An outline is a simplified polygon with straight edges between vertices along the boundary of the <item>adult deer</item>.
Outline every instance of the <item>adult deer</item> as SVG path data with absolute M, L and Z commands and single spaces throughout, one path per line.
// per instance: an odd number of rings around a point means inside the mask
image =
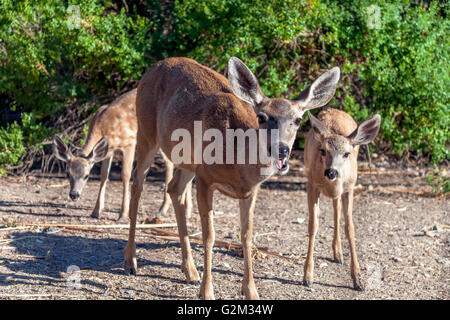
M 312 128 L 308 133 L 306 139 L 304 155 L 307 172 L 307 192 L 309 212 L 309 245 L 306 263 L 304 269 L 304 285 L 312 286 L 314 265 L 313 259 L 314 241 L 318 228 L 319 206 L 319 197 L 320 193 L 333 199 L 334 221 L 334 237 L 332 245 L 335 262 L 343 264 L 343 258 L 340 235 L 340 215 L 342 206 L 345 219 L 345 232 L 349 242 L 351 257 L 351 273 L 355 290 L 361 290 L 365 289 L 360 277 L 360 267 L 356 256 L 354 228 L 352 217 L 353 199 L 353 191 L 357 178 L 357 160 L 359 145 L 371 142 L 376 136 L 380 127 L 380 116 L 376 115 L 362 123 L 358 126 L 351 116 L 342 111 L 330 108 L 320 112 L 317 118 L 308 112 Z
M 195 161 L 195 145 L 197 141 L 191 140 L 189 161 L 178 163 L 168 190 L 174 206 L 179 231 L 182 256 L 181 266 L 188 282 L 200 280 L 193 260 L 186 225 L 184 200 L 187 187 L 195 175 L 197 191 L 197 201 L 201 220 L 204 249 L 204 270 L 200 291 L 200 297 L 206 299 L 214 299 L 211 270 L 212 248 L 215 237 L 213 225 L 213 192 L 217 190 L 233 198 L 239 199 L 241 236 L 244 256 L 244 278 L 242 284 L 242 290 L 247 299 L 258 299 L 258 294 L 253 280 L 251 250 L 252 226 L 254 209 L 259 185 L 275 173 L 285 173 L 289 170 L 287 161 L 304 111 L 324 105 L 333 97 L 339 76 L 339 68 L 334 68 L 322 75 L 309 87 L 293 100 L 265 97 L 260 89 L 257 79 L 241 60 L 232 57 L 228 64 L 228 79 L 216 72 L 190 59 L 184 58 L 170 58 L 161 61 L 152 66 L 139 82 L 136 100 L 136 111 L 138 122 L 136 157 L 137 162 L 131 191 L 130 212 L 130 230 L 128 243 L 124 251 L 126 272 L 136 273 L 137 264 L 136 260 L 135 229 L 139 200 L 145 175 L 159 147 L 172 161 L 172 152 L 177 142 L 172 140 L 172 135 L 178 128 L 187 131 L 191 137 L 195 137 L 195 121 L 201 121 L 202 132 L 211 129 L 225 137 L 227 130 L 254 130 L 258 136 L 270 129 L 278 129 L 278 134 L 270 135 L 270 141 L 276 136 L 275 143 L 262 143 L 259 147 L 272 154 L 269 163 L 236 163 L 236 155 L 241 152 L 247 160 L 252 156 L 248 143 L 240 150 L 236 145 L 232 149 L 235 163 L 208 163 Z M 215 141 L 222 150 L 227 150 L 227 146 L 222 138 L 222 142 Z M 205 151 L 206 144 L 203 140 L 199 151 Z
M 101 106 L 94 116 L 89 128 L 86 142 L 79 155 L 74 156 L 66 145 L 59 137 L 55 136 L 53 143 L 55 156 L 61 160 L 67 162 L 67 174 L 70 181 L 70 198 L 74 201 L 78 201 L 93 166 L 97 162 L 102 161 L 100 187 L 95 207 L 91 216 L 98 219 L 104 207 L 105 191 L 114 152 L 118 151 L 122 152 L 123 158 L 122 168 L 123 198 L 119 221 L 127 221 L 129 209 L 129 183 L 135 151 L 137 126 L 136 113 L 136 88 L 124 94 L 108 105 Z M 170 197 L 167 192 L 167 186 L 173 175 L 173 164 L 164 156 L 166 167 L 166 183 L 163 203 L 159 210 L 159 214 L 165 214 L 171 203 Z M 192 206 L 190 194 L 187 198 L 187 204 L 189 212 Z M 190 185 L 188 191 L 190 192 Z

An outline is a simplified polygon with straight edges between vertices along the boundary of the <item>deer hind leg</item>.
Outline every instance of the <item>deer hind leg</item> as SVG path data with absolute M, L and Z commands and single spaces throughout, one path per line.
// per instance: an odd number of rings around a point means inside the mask
M 131 189 L 131 194 L 129 214 L 130 221 L 129 236 L 128 242 L 124 250 L 124 255 L 125 259 L 124 266 L 126 274 L 136 274 L 137 267 L 136 252 L 135 237 L 136 225 L 139 202 L 145 179 L 148 170 L 158 150 L 158 146 L 150 146 L 146 141 L 143 143 L 138 145 L 136 156 L 136 168 L 133 174 L 133 183 Z M 139 136 L 138 141 L 139 143 Z
M 333 199 L 334 221 L 334 236 L 332 245 L 334 260 L 336 263 L 343 264 L 343 258 L 341 241 L 340 232 L 340 222 L 341 208 L 342 200 L 341 202 L 341 197 L 337 197 L 339 198 Z
M 199 297 L 206 300 L 210 300 L 214 299 L 214 293 L 212 281 L 212 250 L 215 239 L 215 235 L 213 223 L 213 211 L 212 207 L 213 191 L 211 190 L 209 185 L 200 179 L 196 179 L 197 187 L 197 200 L 199 212 L 201 220 L 202 230 L 202 236 L 204 248 L 204 269 Z
M 182 254 L 182 260 L 181 267 L 186 277 L 187 282 L 198 282 L 200 278 L 196 269 L 192 256 L 185 216 L 186 212 L 185 202 L 186 190 L 194 177 L 194 173 L 188 172 L 181 169 L 176 169 L 173 177 L 168 187 L 168 192 L 171 198 L 174 207 L 180 239 L 180 243 Z
M 253 220 L 255 204 L 257 196 L 257 191 L 255 191 L 248 199 L 239 199 L 240 209 L 241 237 L 244 259 L 244 278 L 242 284 L 242 291 L 246 299 L 257 300 L 259 299 L 253 276 L 251 248 L 252 248 Z
M 96 204 L 92 213 L 91 212 L 91 217 L 95 218 L 99 218 L 102 211 L 103 211 L 104 205 L 106 186 L 107 182 L 113 157 L 112 156 L 108 158 L 107 158 L 102 161 L 101 170 L 101 179 L 99 191 L 97 199 Z
M 162 155 L 164 159 L 166 168 L 165 175 L 164 197 L 163 203 L 162 204 L 158 212 L 158 215 L 166 215 L 167 212 L 171 204 L 172 203 L 171 198 L 168 192 L 168 187 L 173 177 L 174 170 L 174 166 L 172 162 L 161 152 Z
M 129 186 L 133 163 L 134 158 L 135 146 L 127 148 L 123 151 L 123 161 L 121 175 L 123 186 L 123 197 L 120 215 L 118 219 L 119 222 L 127 222 L 129 217 Z
M 308 199 L 309 219 L 308 231 L 309 235 L 309 243 L 307 257 L 304 268 L 304 285 L 308 286 L 312 286 L 313 282 L 314 263 L 313 259 L 314 245 L 315 238 L 318 228 L 319 220 L 319 191 L 315 188 L 309 183 L 307 183 L 307 195 Z
M 361 280 L 360 269 L 357 257 L 355 245 L 355 235 L 353 221 L 352 217 L 353 197 L 353 191 L 351 191 L 342 195 L 343 208 L 345 220 L 345 232 L 348 239 L 351 253 L 351 274 L 354 284 L 354 288 L 360 291 L 365 290 Z

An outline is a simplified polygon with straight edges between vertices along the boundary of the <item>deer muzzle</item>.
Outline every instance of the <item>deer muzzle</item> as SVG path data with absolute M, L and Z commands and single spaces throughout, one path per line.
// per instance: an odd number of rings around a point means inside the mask
M 333 181 L 337 179 L 338 175 L 338 171 L 334 169 L 329 168 L 324 171 L 325 178 L 326 177 L 331 181 Z

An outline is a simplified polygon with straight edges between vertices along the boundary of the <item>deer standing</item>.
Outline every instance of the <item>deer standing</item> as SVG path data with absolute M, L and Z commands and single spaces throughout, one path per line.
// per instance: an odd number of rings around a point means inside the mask
M 352 218 L 353 200 L 353 192 L 357 177 L 357 158 L 360 145 L 370 143 L 376 136 L 380 127 L 380 116 L 376 115 L 362 123 L 358 126 L 351 116 L 342 111 L 330 108 L 320 112 L 317 118 L 308 112 L 312 128 L 307 134 L 304 153 L 305 163 L 307 170 L 307 191 L 309 214 L 309 224 L 308 228 L 309 238 L 309 245 L 307 259 L 304 268 L 304 285 L 312 286 L 314 265 L 313 259 L 314 241 L 318 228 L 319 206 L 319 197 L 320 193 L 333 199 L 334 223 L 334 237 L 332 245 L 335 262 L 342 264 L 343 258 L 340 235 L 340 221 L 341 207 L 343 207 L 345 222 L 345 232 L 349 242 L 351 257 L 351 273 L 355 290 L 364 290 L 360 275 L 360 268 L 357 258 L 355 246 L 355 232 Z
M 123 198 L 119 221 L 127 221 L 129 209 L 129 184 L 135 152 L 137 127 L 136 112 L 136 88 L 119 97 L 110 104 L 100 107 L 90 124 L 86 142 L 78 156 L 74 156 L 63 141 L 56 135 L 54 139 L 54 152 L 57 158 L 67 163 L 67 172 L 70 182 L 70 198 L 74 201 L 78 201 L 93 166 L 97 162 L 102 161 L 100 188 L 95 207 L 91 216 L 98 219 L 104 207 L 105 190 L 114 152 L 118 151 L 122 152 L 123 158 L 121 176 L 123 184 Z M 165 214 L 171 203 L 170 197 L 167 192 L 167 186 L 173 175 L 173 164 L 163 155 L 166 166 L 166 181 L 163 204 L 159 210 L 159 214 Z M 188 213 L 192 207 L 190 194 L 187 198 Z
M 138 121 L 136 163 L 131 191 L 129 240 L 124 251 L 126 272 L 135 274 L 137 266 L 136 259 L 135 230 L 139 201 L 146 173 L 159 147 L 172 160 L 172 152 L 177 142 L 172 140 L 172 133 L 178 129 L 183 129 L 195 138 L 195 121 L 201 121 L 203 132 L 210 128 L 225 136 L 227 129 L 255 130 L 258 135 L 262 134 L 261 129 L 279 129 L 276 144 L 268 143 L 259 146 L 271 153 L 270 163 L 245 164 L 195 163 L 195 152 L 190 152 L 190 161 L 178 164 L 168 190 L 175 210 L 182 254 L 182 269 L 188 282 L 200 280 L 192 257 L 186 223 L 184 201 L 188 184 L 195 176 L 197 191 L 197 201 L 201 220 L 204 249 L 204 270 L 199 296 L 205 299 L 214 299 L 211 270 L 212 252 L 215 236 L 213 225 L 213 192 L 217 190 L 230 197 L 239 199 L 241 236 L 244 258 L 244 276 L 242 284 L 242 291 L 247 299 L 258 299 L 258 294 L 253 280 L 251 249 L 253 216 L 258 189 L 260 184 L 274 174 L 285 174 L 288 170 L 288 160 L 304 111 L 325 105 L 333 97 L 339 77 L 339 68 L 334 68 L 322 75 L 309 87 L 293 100 L 265 97 L 260 88 L 257 79 L 242 61 L 236 58 L 230 58 L 228 65 L 228 80 L 220 74 L 190 59 L 184 58 L 168 58 L 153 65 L 140 80 L 137 90 L 136 111 Z M 240 151 L 234 146 L 234 156 L 243 151 L 247 160 L 251 155 L 248 143 Z M 220 144 L 223 150 L 228 150 L 224 140 Z M 190 142 L 191 150 L 195 149 L 195 140 Z M 277 145 L 280 149 L 273 150 L 272 145 Z M 266 169 L 265 175 L 261 175 L 261 169 Z M 203 140 L 201 150 L 205 150 L 205 144 Z

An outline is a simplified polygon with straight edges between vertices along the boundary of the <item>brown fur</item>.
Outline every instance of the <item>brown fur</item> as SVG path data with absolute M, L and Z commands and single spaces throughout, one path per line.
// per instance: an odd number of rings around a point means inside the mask
M 136 142 L 137 125 L 136 110 L 136 94 L 137 90 L 134 89 L 122 95 L 111 103 L 100 107 L 94 116 L 90 124 L 87 137 L 86 142 L 81 151 L 79 156 L 72 156 L 68 164 L 68 170 L 70 177 L 82 177 L 89 174 L 93 164 L 88 158 L 93 149 L 103 136 L 108 138 L 108 150 L 102 161 L 100 189 L 92 216 L 98 218 L 103 211 L 106 185 L 113 156 L 115 152 L 121 152 L 123 156 L 122 172 L 123 190 L 123 198 L 121 211 L 119 220 L 124 221 L 128 220 L 129 194 L 129 183 L 134 157 Z M 167 192 L 167 187 L 173 175 L 173 165 L 169 160 L 164 157 L 166 164 L 166 185 L 164 195 L 164 200 L 159 212 L 163 214 L 166 213 L 171 203 L 170 197 Z M 190 202 L 191 196 L 188 197 Z
M 334 221 L 334 237 L 332 246 L 334 255 L 334 260 L 339 263 L 343 263 L 343 258 L 340 235 L 340 215 L 342 206 L 345 219 L 345 232 L 349 242 L 351 254 L 351 272 L 355 289 L 363 291 L 363 285 L 360 278 L 360 269 L 356 253 L 353 220 L 352 221 L 353 191 L 357 178 L 357 159 L 359 148 L 350 137 L 360 129 L 351 116 L 342 111 L 330 108 L 320 112 L 318 118 L 325 128 L 320 130 L 320 122 L 316 131 L 312 118 L 311 122 L 314 127 L 308 132 L 305 145 L 305 163 L 308 178 L 307 187 L 309 214 L 309 248 L 304 270 L 304 281 L 307 286 L 312 285 L 314 267 L 313 256 L 315 236 L 318 228 L 319 202 L 320 193 L 333 199 Z M 373 124 L 367 132 L 367 141 L 374 138 L 379 128 L 379 115 L 377 119 L 373 118 L 364 122 Z M 326 177 L 325 170 L 332 167 L 337 171 L 338 175 L 334 181 Z M 348 158 L 341 158 L 348 151 Z
M 194 121 L 202 121 L 203 132 L 210 128 L 218 129 L 225 136 L 226 129 L 260 129 L 265 125 L 258 122 L 257 113 L 262 113 L 275 119 L 278 126 L 282 126 L 286 129 L 282 138 L 290 149 L 294 141 L 299 121 L 306 110 L 321 106 L 329 101 L 333 95 L 339 75 L 337 68 L 325 74 L 315 85 L 310 87 L 298 100 L 272 99 L 264 97 L 252 73 L 240 60 L 232 58 L 229 63 L 229 80 L 220 74 L 190 59 L 184 58 L 169 58 L 156 63 L 145 74 L 138 85 L 136 101 L 136 111 L 138 122 L 136 157 L 137 164 L 134 176 L 130 206 L 130 230 L 128 243 L 124 251 L 126 271 L 134 273 L 137 267 L 136 258 L 135 229 L 139 200 L 146 172 L 159 148 L 170 158 L 172 150 L 178 141 L 171 141 L 172 132 L 177 129 L 187 129 L 193 138 Z M 193 151 L 191 164 L 180 164 L 169 186 L 169 190 L 176 214 L 182 253 L 182 269 L 188 281 L 199 281 L 199 276 L 193 261 L 187 230 L 184 203 L 186 196 L 186 187 L 195 176 L 197 188 L 197 200 L 202 226 L 203 243 L 205 248 L 203 277 L 200 292 L 201 298 L 214 299 L 211 270 L 212 250 L 214 239 L 213 217 L 212 213 L 213 192 L 217 190 L 231 197 L 239 199 L 240 206 L 241 237 L 244 256 L 244 278 L 242 284 L 242 290 L 247 299 L 257 299 L 258 295 L 253 279 L 251 249 L 252 229 L 254 208 L 259 185 L 271 175 L 260 175 L 262 168 L 270 169 L 272 174 L 277 172 L 272 164 L 194 164 Z M 235 81 L 240 82 L 243 78 L 250 81 L 242 82 L 242 88 Z M 247 85 L 255 90 L 245 90 Z M 249 154 L 248 146 L 244 153 Z M 208 144 L 204 141 L 203 148 Z

